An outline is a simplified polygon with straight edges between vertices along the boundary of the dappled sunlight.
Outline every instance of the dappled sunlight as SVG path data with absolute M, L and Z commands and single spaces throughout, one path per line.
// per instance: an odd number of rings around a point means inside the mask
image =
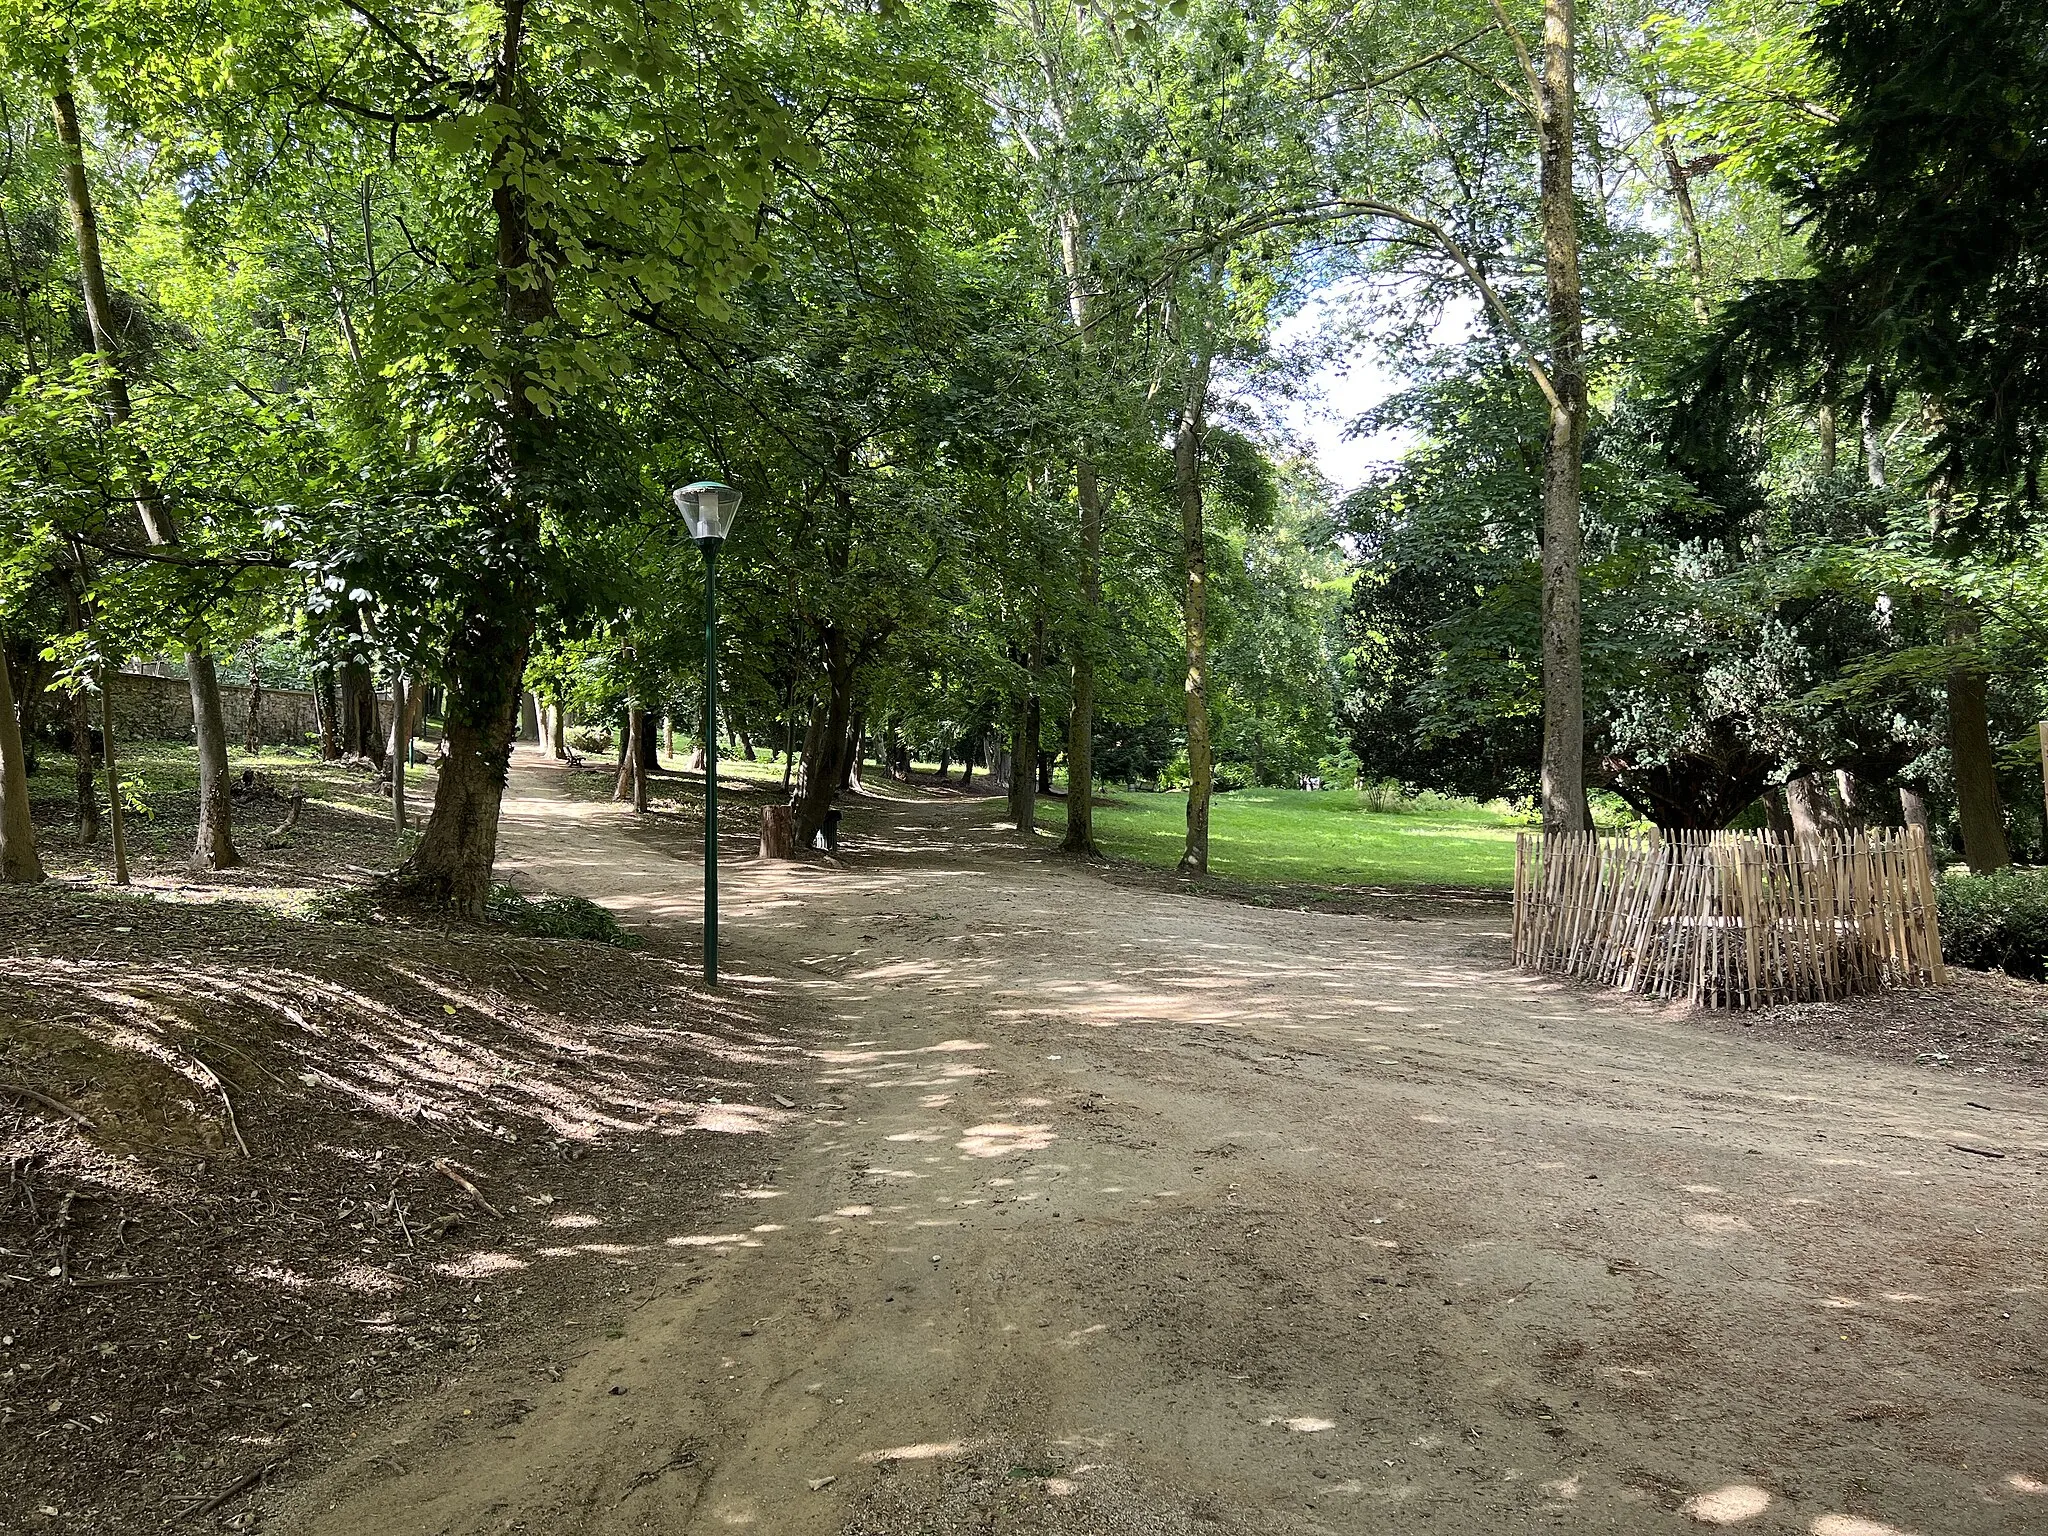
M 448 1278 L 462 1280 L 484 1279 L 513 1273 L 530 1267 L 529 1261 L 511 1254 L 499 1252 L 475 1252 L 436 1266 L 436 1272 Z
M 15 962 L 24 982 L 65 989 L 88 1005 L 59 1022 L 109 1048 L 148 1058 L 191 1083 L 195 1100 L 219 1102 L 219 1071 L 235 1072 L 239 1059 L 214 1049 L 211 1020 L 228 1009 L 266 1019 L 303 1085 L 332 1092 L 368 1114 L 447 1122 L 516 1140 L 519 1122 L 569 1142 L 589 1142 L 612 1134 L 760 1134 L 793 1119 L 788 1110 L 744 1101 L 734 1071 L 794 1062 L 800 1049 L 759 1031 L 725 1034 L 642 1019 L 567 1019 L 499 993 L 468 990 L 413 964 L 384 963 L 348 986 L 283 964 L 171 975 L 151 966 L 26 956 Z M 650 1070 L 695 1060 L 702 1097 L 684 1098 L 649 1090 Z M 389 991 L 408 998 L 403 1008 L 378 995 Z
M 1771 1503 L 1771 1496 L 1764 1490 L 1749 1484 L 1732 1484 L 1694 1495 L 1681 1505 L 1679 1512 L 1698 1523 L 1713 1525 L 1731 1525 L 1752 1519 L 1764 1513 Z
M 955 1147 L 966 1156 L 991 1159 L 1044 1150 L 1058 1139 L 1049 1124 L 1013 1124 L 996 1122 L 970 1127 Z
M 970 1447 L 966 1440 L 956 1440 L 941 1442 L 922 1442 L 871 1451 L 863 1454 L 860 1459 L 864 1464 L 873 1465 L 894 1462 L 912 1462 L 955 1458 L 965 1453 Z

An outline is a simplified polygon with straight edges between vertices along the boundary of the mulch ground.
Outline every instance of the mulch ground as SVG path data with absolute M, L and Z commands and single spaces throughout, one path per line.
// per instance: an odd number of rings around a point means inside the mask
M 1730 1033 L 1758 1035 L 1793 1046 L 1875 1059 L 1993 1085 L 2048 1088 L 2048 986 L 2004 975 L 1951 968 L 1949 987 L 1888 991 L 1830 1004 L 1783 1004 L 1743 1013 L 1698 1010 L 1693 1016 L 1701 1025 Z
M 734 1219 L 729 1198 L 763 1167 L 770 1128 L 794 1109 L 781 1095 L 804 1048 L 734 988 L 709 998 L 686 963 L 592 943 L 455 927 L 310 921 L 268 897 L 367 879 L 359 859 L 392 852 L 370 806 L 308 807 L 306 836 L 232 876 L 192 876 L 174 867 L 189 834 L 169 796 L 154 825 L 166 852 L 149 895 L 65 882 L 1 890 L 0 1140 L 0 1530 L 102 1532 L 256 1528 L 263 1480 L 358 1431 L 370 1416 L 480 1362 L 518 1356 L 547 1372 L 551 1346 L 605 1325 L 660 1268 L 698 1264 L 698 1249 L 669 1242 Z

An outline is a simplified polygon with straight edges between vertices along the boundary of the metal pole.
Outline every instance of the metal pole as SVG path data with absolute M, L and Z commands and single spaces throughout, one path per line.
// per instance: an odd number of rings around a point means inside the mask
M 718 756 L 715 713 L 716 685 L 716 561 L 719 541 L 707 540 L 703 545 L 706 567 L 705 626 L 706 677 L 704 710 L 705 792 L 706 813 L 704 857 L 704 978 L 706 986 L 716 988 L 718 980 L 717 965 L 718 922 L 717 917 L 717 786 Z

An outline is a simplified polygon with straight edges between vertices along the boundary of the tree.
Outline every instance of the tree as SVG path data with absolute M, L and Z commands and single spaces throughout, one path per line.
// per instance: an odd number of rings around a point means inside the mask
M 132 16 L 110 7 L 77 17 L 55 15 L 38 0 L 29 0 L 7 19 L 13 35 L 8 45 L 9 61 L 33 74 L 49 100 L 60 145 L 65 193 L 75 237 L 80 283 L 92 347 L 103 364 L 99 377 L 105 407 L 118 437 L 129 444 L 129 462 L 124 466 L 141 532 L 152 547 L 178 545 L 179 528 L 164 498 L 148 451 L 126 432 L 133 416 L 130 369 L 119 343 L 74 84 L 75 69 L 85 68 L 97 82 L 119 82 L 135 61 L 137 46 L 162 41 L 161 19 L 140 6 Z M 226 729 L 213 654 L 199 639 L 196 625 L 185 650 L 200 768 L 200 812 L 194 862 L 203 868 L 226 869 L 241 863 L 232 840 L 232 804 L 228 789 Z M 137 20 L 144 24 L 139 37 L 130 29 Z

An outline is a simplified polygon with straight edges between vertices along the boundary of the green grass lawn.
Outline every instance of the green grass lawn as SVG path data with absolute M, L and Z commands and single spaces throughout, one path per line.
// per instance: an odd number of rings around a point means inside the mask
M 1363 794 L 1349 790 L 1307 792 L 1279 789 L 1244 789 L 1212 799 L 1210 865 L 1212 874 L 1246 881 L 1341 885 L 1432 884 L 1503 887 L 1512 886 L 1516 831 L 1526 826 L 1510 815 L 1468 804 L 1430 799 L 1397 811 L 1371 811 Z M 1097 842 L 1109 853 L 1170 869 L 1178 862 L 1185 841 L 1185 795 L 1116 791 L 1096 813 Z M 1060 819 L 1057 805 L 1048 805 L 1050 825 Z

